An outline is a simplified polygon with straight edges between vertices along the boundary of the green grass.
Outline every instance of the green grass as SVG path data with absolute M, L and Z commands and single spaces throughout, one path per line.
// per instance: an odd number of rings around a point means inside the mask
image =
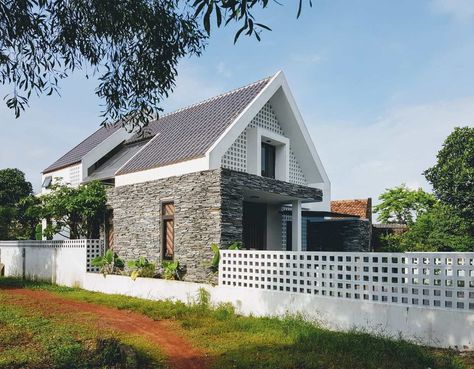
M 57 368 L 125 368 L 164 368 L 164 357 L 150 344 L 135 336 L 128 336 L 98 329 L 93 317 L 87 314 L 81 315 L 80 321 L 71 321 L 67 315 L 55 312 L 45 316 L 30 305 L 19 306 L 6 300 L 6 295 L 0 291 L 0 369 L 7 369 L 26 368 L 30 369 Z
M 471 367 L 468 362 L 472 357 L 461 357 L 459 353 L 451 350 L 437 350 L 413 344 L 406 341 L 378 337 L 361 332 L 353 332 L 343 333 L 326 330 L 297 317 L 287 317 L 283 319 L 247 317 L 236 315 L 231 305 L 222 305 L 215 308 L 209 308 L 203 299 L 193 305 L 167 301 L 151 301 L 122 296 L 88 292 L 80 289 L 66 288 L 39 283 L 27 282 L 24 287 L 46 289 L 65 298 L 91 302 L 117 308 L 135 311 L 146 315 L 154 319 L 171 319 L 176 321 L 177 333 L 186 337 L 198 347 L 206 351 L 213 359 L 214 368 L 268 369 L 273 368 L 291 369 L 344 368 L 358 369 L 387 368 L 433 369 L 442 368 L 450 369 Z M 11 285 L 24 286 L 20 280 L 0 279 L 0 285 Z M 23 337 L 26 342 L 29 337 Z

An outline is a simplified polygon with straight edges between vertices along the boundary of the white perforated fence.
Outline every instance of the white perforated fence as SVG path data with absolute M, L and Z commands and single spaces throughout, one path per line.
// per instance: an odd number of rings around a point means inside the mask
M 319 252 L 251 251 L 238 251 L 222 250 L 219 271 L 219 285 L 323 296 L 344 300 L 346 299 L 368 301 L 376 303 L 474 311 L 474 253 L 341 253 Z

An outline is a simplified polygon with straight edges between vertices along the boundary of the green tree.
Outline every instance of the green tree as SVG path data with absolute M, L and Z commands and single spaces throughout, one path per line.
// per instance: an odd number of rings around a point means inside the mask
M 419 216 L 414 224 L 410 226 L 407 232 L 400 234 L 387 236 L 383 241 L 384 245 L 384 251 L 400 252 L 411 251 L 447 251 L 470 252 L 474 251 L 474 239 L 470 234 L 469 230 L 470 226 L 466 220 L 455 213 L 452 208 L 439 202 L 427 211 Z
M 25 199 L 31 199 L 33 191 L 31 183 L 25 179 L 25 174 L 18 169 L 9 168 L 0 170 L 0 239 L 8 239 L 27 238 L 25 234 L 31 233 L 27 226 L 33 221 L 33 230 L 37 222 L 31 219 L 26 222 L 26 217 L 33 217 L 33 209 L 30 209 L 31 201 Z
M 24 173 L 18 169 L 9 168 L 0 170 L 0 206 L 13 206 L 18 203 L 20 199 L 29 195 L 33 193 L 32 186 L 30 182 L 26 181 Z
M 417 217 L 424 213 L 434 205 L 436 201 L 434 196 L 424 191 L 420 188 L 416 190 L 408 189 L 404 183 L 402 185 L 389 189 L 379 196 L 380 204 L 374 207 L 374 211 L 378 214 L 377 219 L 379 222 L 386 223 L 412 224 Z
M 50 238 L 57 233 L 67 236 L 68 235 L 60 233 L 68 229 L 70 239 L 87 238 L 99 238 L 99 234 L 100 226 L 103 222 L 106 208 L 106 193 L 103 184 L 99 181 L 93 181 L 76 188 L 60 184 L 51 185 L 51 192 L 41 196 L 42 206 L 42 217 L 48 220 L 48 225 L 44 231 L 45 237 Z
M 17 118 L 26 107 L 32 93 L 39 95 L 58 92 L 59 82 L 75 71 L 81 70 L 87 77 L 91 74 L 98 76 L 99 84 L 95 93 L 105 101 L 102 124 L 119 122 L 130 129 L 144 126 L 159 113 L 159 102 L 172 91 L 177 73 L 178 61 L 185 56 L 200 55 L 204 48 L 213 22 L 219 27 L 235 22 L 238 26 L 235 41 L 242 33 L 260 39 L 261 29 L 270 29 L 255 19 L 254 10 L 267 8 L 271 0 L 70 0 L 0 0 L 0 83 L 11 85 L 12 93 L 6 97 L 7 106 L 15 111 Z M 303 0 L 299 0 L 297 16 L 301 11 Z
M 453 210 L 465 219 L 472 222 L 474 218 L 474 127 L 457 127 L 446 139 L 441 150 L 437 153 L 437 162 L 435 165 L 424 172 L 426 179 L 432 184 L 435 196 L 442 202 L 451 206 Z
M 14 223 L 15 227 L 13 233 L 16 239 L 33 240 L 37 239 L 37 227 L 40 223 L 42 219 L 42 211 L 40 198 L 34 195 L 30 195 L 23 198 L 17 203 L 17 210 Z

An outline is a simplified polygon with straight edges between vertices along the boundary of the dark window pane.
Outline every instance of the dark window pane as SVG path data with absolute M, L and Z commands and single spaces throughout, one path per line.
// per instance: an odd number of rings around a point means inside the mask
M 262 143 L 261 150 L 261 175 L 265 177 L 275 178 L 275 147 L 266 143 Z

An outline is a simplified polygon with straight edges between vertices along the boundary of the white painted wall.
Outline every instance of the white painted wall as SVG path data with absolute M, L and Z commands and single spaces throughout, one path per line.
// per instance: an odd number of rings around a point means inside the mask
M 115 185 L 116 187 L 138 183 L 146 182 L 165 178 L 187 174 L 202 171 L 209 169 L 209 162 L 207 157 L 191 160 L 175 164 L 165 166 L 142 171 L 115 176 Z
M 75 164 L 55 171 L 44 174 L 42 174 L 42 184 L 44 180 L 48 176 L 52 177 L 52 184 L 68 184 L 73 186 L 77 186 L 81 183 L 83 178 L 82 175 L 82 166 L 79 162 L 79 164 Z M 40 193 L 48 193 L 49 191 L 48 189 L 42 188 Z
M 162 300 L 167 299 L 189 303 L 196 302 L 201 287 L 209 292 L 213 304 L 232 303 L 239 314 L 259 316 L 283 316 L 289 314 L 300 314 L 307 320 L 316 321 L 322 326 L 335 330 L 343 331 L 357 329 L 396 338 L 400 337 L 427 345 L 438 347 L 456 347 L 462 350 L 474 349 L 474 310 L 466 309 L 447 309 L 422 306 L 406 306 L 397 304 L 335 298 L 303 293 L 285 292 L 263 289 L 236 287 L 225 285 L 213 286 L 205 284 L 146 278 L 139 278 L 134 281 L 128 276 L 109 275 L 105 277 L 98 273 L 86 273 L 87 250 L 84 246 L 86 239 L 66 242 L 56 241 L 43 242 L 44 247 L 39 247 L 40 241 L 0 241 L 0 260 L 6 267 L 5 272 L 7 276 L 21 276 L 23 272 L 21 250 L 26 249 L 25 274 L 31 278 L 52 281 L 64 286 L 80 286 L 87 290 L 113 294 L 119 294 L 153 300 Z M 446 264 L 451 267 L 456 278 L 472 278 L 466 281 L 473 281 L 474 277 L 468 269 L 471 265 L 459 263 L 460 258 L 471 260 L 467 252 L 462 254 L 449 254 Z M 273 258 L 270 264 L 279 263 L 278 259 L 273 259 L 274 252 L 265 252 Z M 301 253 L 292 253 L 298 262 Z M 337 259 L 329 264 L 337 267 Z M 94 247 L 98 247 L 98 240 L 93 240 Z M 424 257 L 430 257 L 430 253 L 423 253 Z M 419 267 L 427 266 L 423 260 Z M 354 256 L 360 253 L 345 253 Z M 325 253 L 329 259 L 331 253 Z M 236 264 L 236 273 L 240 268 Z M 385 254 L 389 259 L 391 254 Z M 250 268 L 247 261 L 246 268 Z M 465 269 L 465 273 L 458 272 Z
M 41 280 L 68 286 L 81 286 L 85 274 L 88 268 L 90 269 L 90 260 L 103 251 L 103 242 L 96 240 L 70 240 L 66 241 L 0 241 L 0 262 L 5 265 L 5 276 L 18 277 L 25 277 L 32 280 Z
M 368 302 L 352 301 L 341 302 L 335 299 L 294 293 L 287 293 L 223 286 L 212 286 L 204 284 L 144 278 L 139 278 L 135 281 L 125 276 L 103 276 L 99 274 L 86 273 L 82 287 L 88 290 L 113 294 L 118 294 L 153 300 L 169 300 L 190 303 L 197 301 L 199 291 L 202 287 L 209 292 L 212 304 L 232 303 L 239 314 L 259 316 L 284 316 L 290 314 L 301 314 L 306 319 L 314 321 L 327 328 L 340 331 L 357 329 L 396 338 L 401 337 L 423 344 L 438 347 L 457 347 L 461 349 L 474 349 L 474 312 L 444 310 L 415 307 L 405 307 L 394 305 L 385 305 Z

